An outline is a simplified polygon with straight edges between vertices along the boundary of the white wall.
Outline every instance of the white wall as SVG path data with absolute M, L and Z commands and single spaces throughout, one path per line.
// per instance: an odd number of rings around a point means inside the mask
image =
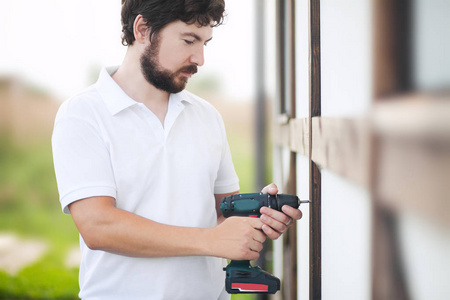
M 401 254 L 402 261 L 405 267 L 405 272 L 410 294 L 412 300 L 444 300 L 450 298 L 449 272 L 450 270 L 450 229 L 442 226 L 442 224 L 435 223 L 431 220 L 423 220 L 420 215 L 402 213 L 399 219 L 399 231 Z
M 414 85 L 422 90 L 445 89 L 450 88 L 450 20 L 449 16 L 450 8 L 450 1 L 446 0 L 413 0 L 413 19 L 415 23 L 414 29 L 413 48 L 413 58 L 414 62 L 413 67 L 413 77 Z
M 372 99 L 372 9 L 370 0 L 323 0 L 321 4 L 321 90 L 322 102 L 321 111 L 323 117 L 345 117 L 362 116 L 369 112 Z M 327 170 L 321 170 L 322 180 L 322 299 L 340 300 L 358 300 L 371 299 L 371 214 L 370 195 L 368 191 Z
M 359 300 L 370 299 L 371 289 L 371 209 L 370 196 L 368 191 L 351 183 L 330 171 L 322 170 L 322 289 L 322 299 L 342 300 Z
M 322 116 L 359 116 L 370 109 L 372 94 L 372 13 L 371 0 L 323 0 L 321 4 L 321 73 L 322 87 L 321 91 L 322 101 Z

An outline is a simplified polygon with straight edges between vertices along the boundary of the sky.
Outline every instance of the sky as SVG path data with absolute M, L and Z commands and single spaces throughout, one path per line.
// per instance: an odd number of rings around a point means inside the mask
M 47 91 L 62 99 L 67 98 L 94 82 L 101 67 L 121 64 L 126 48 L 121 43 L 120 0 L 0 0 L 0 77 L 14 77 Z M 205 49 L 205 64 L 191 80 L 213 76 L 221 82 L 221 93 L 230 98 L 248 98 L 252 96 L 254 87 L 254 1 L 226 0 L 227 17 L 225 24 L 214 29 L 214 38 Z

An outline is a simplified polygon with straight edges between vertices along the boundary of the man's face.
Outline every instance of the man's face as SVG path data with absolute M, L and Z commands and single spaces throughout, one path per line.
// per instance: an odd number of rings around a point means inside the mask
M 140 59 L 142 73 L 148 82 L 159 89 L 171 93 L 177 93 L 183 90 L 192 74 L 197 73 L 197 66 L 202 66 L 204 62 L 203 50 L 205 45 L 212 37 L 212 28 L 209 26 L 199 27 L 195 24 L 189 25 L 181 21 L 177 21 L 167 25 L 153 37 L 151 43 L 147 45 Z

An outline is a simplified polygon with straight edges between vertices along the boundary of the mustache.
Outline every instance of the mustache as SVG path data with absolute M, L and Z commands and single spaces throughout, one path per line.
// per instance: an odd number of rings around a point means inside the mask
M 177 72 L 181 73 L 184 72 L 193 74 L 197 73 L 198 69 L 196 65 L 190 65 L 188 66 L 183 67 Z

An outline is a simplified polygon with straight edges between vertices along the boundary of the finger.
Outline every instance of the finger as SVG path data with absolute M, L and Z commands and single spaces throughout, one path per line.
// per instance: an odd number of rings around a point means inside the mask
M 255 240 L 248 246 L 250 246 L 250 250 L 257 252 L 259 252 L 263 249 L 263 245 L 262 243 Z
M 266 235 L 262 232 L 262 228 L 260 231 L 259 229 L 255 235 L 254 235 L 253 239 L 258 242 L 262 244 L 263 243 L 264 243 L 266 239 Z
M 282 234 L 274 230 L 269 226 L 267 225 L 263 225 L 262 229 L 266 236 L 273 240 L 274 240 L 278 239 L 281 235 Z
M 260 218 L 249 217 L 248 220 L 249 224 L 250 222 L 251 227 L 255 228 L 253 229 L 258 229 L 260 230 L 263 225 L 263 223 L 260 219 Z
M 261 218 L 261 220 L 264 224 L 269 226 L 274 230 L 280 233 L 284 233 L 287 229 L 288 228 L 286 224 L 290 220 L 289 218 L 287 219 L 288 221 L 281 221 L 281 222 L 267 215 L 262 215 Z
M 284 225 L 288 223 L 291 217 L 283 212 L 278 211 L 267 207 L 262 207 L 260 210 L 260 214 L 261 212 L 262 216 L 264 215 L 268 216 L 276 221 L 281 223 Z M 265 223 L 266 218 L 262 218 L 261 222 L 262 221 Z M 292 213 L 291 211 L 288 212 Z
M 255 230 L 254 228 L 250 234 L 250 236 L 248 236 L 243 240 L 244 244 L 243 245 L 243 249 L 250 251 L 260 252 L 263 248 L 263 242 L 264 242 L 266 238 L 262 230 Z
M 272 195 L 273 195 L 278 193 L 278 189 L 276 185 L 273 183 L 270 184 L 263 188 L 261 192 L 266 194 L 267 193 L 271 194 Z
M 282 212 L 286 215 L 294 220 L 298 220 L 302 218 L 302 212 L 298 209 L 292 207 L 288 205 L 284 205 L 282 208 Z
M 237 260 L 255 260 L 259 259 L 259 255 L 260 256 L 258 251 L 249 251 L 245 256 Z

